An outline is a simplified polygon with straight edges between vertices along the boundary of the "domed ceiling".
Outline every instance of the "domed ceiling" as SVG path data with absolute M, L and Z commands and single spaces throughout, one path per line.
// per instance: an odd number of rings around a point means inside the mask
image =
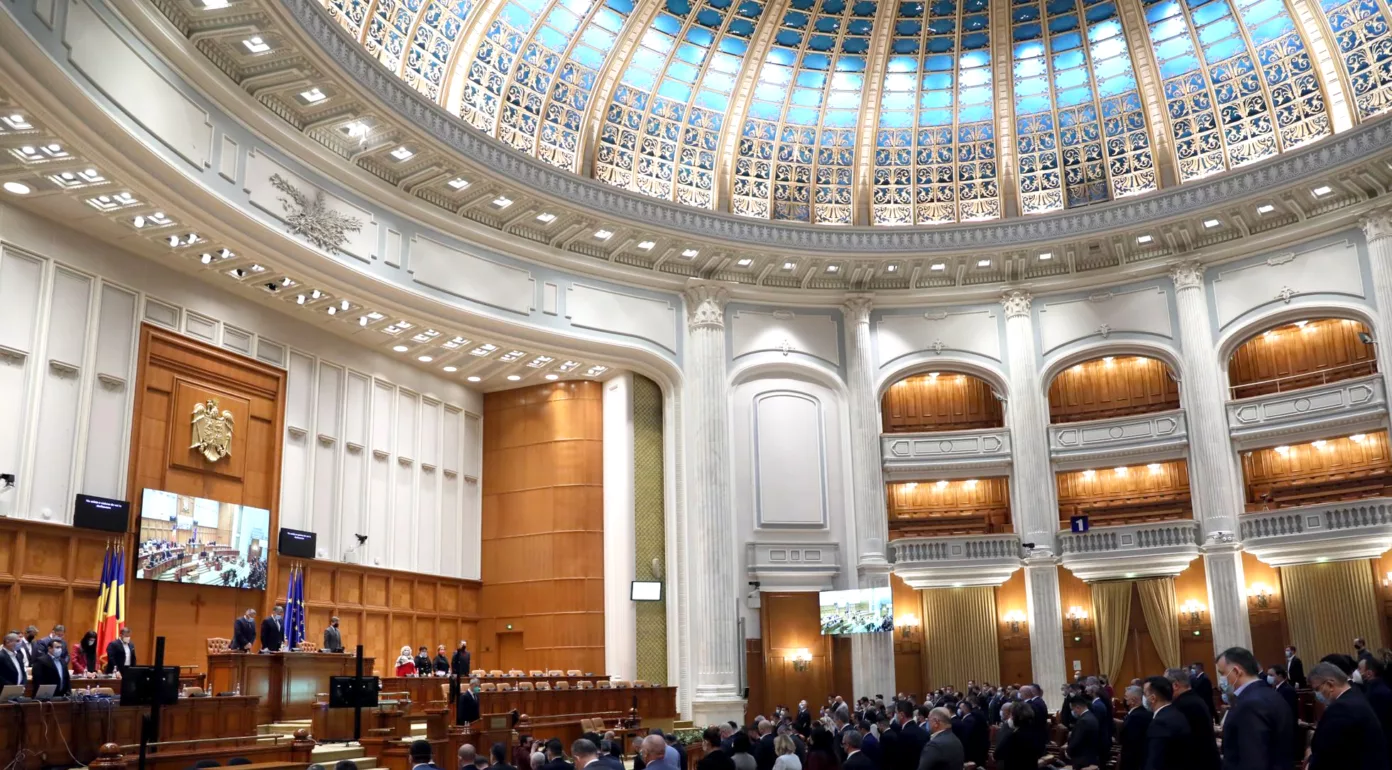
M 1392 13 L 1382 0 L 642 0 L 319 0 L 385 66 L 472 126 L 551 164 L 640 194 L 751 217 L 819 224 L 921 225 L 984 220 L 1073 208 L 1170 187 L 1254 162 L 1330 135 L 1392 107 Z

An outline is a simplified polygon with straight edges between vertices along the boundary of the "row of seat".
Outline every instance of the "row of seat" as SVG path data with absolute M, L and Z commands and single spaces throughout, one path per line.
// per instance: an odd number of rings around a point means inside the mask
M 493 682 L 487 681 L 480 682 L 480 691 L 487 692 L 537 691 L 568 690 L 572 689 L 572 683 L 567 680 L 559 680 L 553 683 L 546 681 Z M 650 682 L 643 680 L 630 681 L 624 680 L 601 680 L 597 682 L 582 680 L 574 683 L 573 688 L 578 690 L 644 688 L 652 686 Z
M 489 677 L 493 678 L 529 676 L 533 678 L 544 677 L 556 677 L 565 676 L 569 677 L 592 676 L 592 674 L 575 669 L 562 671 L 558 669 L 548 670 L 531 670 L 527 672 L 517 669 L 509 669 L 506 673 L 502 670 L 493 670 L 477 669 L 472 672 L 472 676 L 479 678 Z

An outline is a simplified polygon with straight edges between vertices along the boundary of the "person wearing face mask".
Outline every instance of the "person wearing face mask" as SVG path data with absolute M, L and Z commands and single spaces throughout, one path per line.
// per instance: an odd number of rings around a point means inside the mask
M 1229 707 L 1223 725 L 1222 770 L 1290 770 L 1294 761 L 1289 737 L 1296 727 L 1289 710 L 1275 690 L 1258 676 L 1260 668 L 1253 654 L 1245 648 L 1233 647 L 1224 651 L 1216 661 L 1220 688 Z
M 1118 736 L 1120 751 L 1119 770 L 1140 770 L 1144 767 L 1146 755 L 1147 731 L 1151 721 L 1151 715 L 1148 709 L 1143 703 L 1144 698 L 1142 687 L 1128 686 L 1124 692 L 1124 699 L 1128 709 Z
M 1298 702 L 1295 689 L 1289 682 L 1287 672 L 1284 666 L 1275 665 L 1268 668 L 1265 678 L 1266 682 L 1276 690 L 1289 707 L 1293 718 L 1298 721 L 1299 717 Z
M 1151 717 L 1146 733 L 1146 758 L 1143 770 L 1194 770 L 1199 759 L 1198 742 L 1194 741 L 1188 721 L 1178 709 L 1173 707 L 1173 687 L 1170 679 L 1162 676 L 1149 677 L 1143 686 L 1143 695 L 1145 706 Z
M 1307 685 L 1305 674 L 1304 665 L 1297 653 L 1297 649 L 1295 645 L 1288 645 L 1285 650 L 1286 662 L 1286 668 L 1288 672 L 1288 679 L 1292 686 L 1297 689 L 1304 689 Z
M 1360 660 L 1373 657 L 1371 652 L 1368 650 L 1366 642 L 1362 637 L 1354 637 L 1353 644 L 1356 659 Z
M 1375 657 L 1360 662 L 1360 669 L 1364 683 L 1363 693 L 1373 711 L 1377 716 L 1388 744 L 1388 756 L 1392 759 L 1392 689 L 1386 681 L 1386 664 L 1383 659 Z
M 1165 678 L 1170 682 L 1174 696 L 1171 702 L 1173 710 L 1182 715 L 1189 728 L 1189 743 L 1192 760 L 1191 770 L 1218 770 L 1220 763 L 1219 753 L 1214 735 L 1214 724 L 1208 710 L 1191 688 L 1189 670 L 1184 668 L 1173 668 L 1166 671 Z
M 1325 709 L 1311 741 L 1307 770 L 1385 770 L 1388 766 L 1387 743 L 1376 715 L 1361 692 L 1351 687 L 1343 671 L 1331 664 L 1321 663 L 1313 668 L 1308 678 L 1316 697 Z
M 1003 723 L 998 730 L 994 756 L 996 770 L 1035 770 L 1042 753 L 1036 746 L 1033 736 L 1034 722 L 1037 717 L 1029 703 L 1022 701 L 1005 703 L 1002 708 Z
M 1214 690 L 1213 683 L 1205 672 L 1203 663 L 1196 661 L 1190 666 L 1190 688 L 1202 701 L 1206 706 L 1212 719 L 1216 713 L 1216 706 L 1214 700 Z

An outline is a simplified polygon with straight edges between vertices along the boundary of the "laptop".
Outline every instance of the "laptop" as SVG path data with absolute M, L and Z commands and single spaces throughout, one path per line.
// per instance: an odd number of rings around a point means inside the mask
M 35 694 L 35 699 L 41 701 L 47 701 L 53 699 L 57 686 L 53 684 L 47 684 L 38 687 Z
M 0 703 L 10 702 L 23 696 L 25 689 L 25 685 L 6 685 L 0 691 Z

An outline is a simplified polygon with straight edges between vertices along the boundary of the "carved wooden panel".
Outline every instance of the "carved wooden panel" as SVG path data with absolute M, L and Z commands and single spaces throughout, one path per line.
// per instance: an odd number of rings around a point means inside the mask
M 1011 531 L 1008 477 L 994 477 L 974 480 L 896 483 L 886 485 L 891 535 L 907 535 L 983 534 Z
M 1057 485 L 1061 527 L 1066 529 L 1071 516 L 1088 515 L 1093 526 L 1193 518 L 1186 460 L 1176 460 L 1146 465 L 1057 473 Z
M 385 575 L 373 574 L 365 577 L 363 584 L 363 603 L 368 606 L 379 607 L 384 607 L 388 605 L 388 580 Z
M 68 569 L 71 539 L 60 532 L 41 534 L 35 531 L 27 539 L 21 576 L 26 579 L 63 577 L 69 574 Z
M 1252 337 L 1235 350 L 1228 363 L 1229 382 L 1234 399 L 1287 391 L 1320 383 L 1368 375 L 1377 371 L 1375 347 L 1361 341 L 1358 335 L 1369 331 L 1362 323 L 1348 319 L 1317 319 L 1295 324 L 1289 324 L 1269 329 Z
M 1153 358 L 1129 356 L 1100 358 L 1080 363 L 1061 371 L 1050 384 L 1048 396 L 1051 422 L 1058 423 L 1090 420 L 1176 409 L 1180 406 L 1178 386 L 1165 363 Z
M 1247 511 L 1256 511 L 1348 499 L 1380 496 L 1392 492 L 1392 459 L 1389 455 L 1387 431 L 1378 431 L 1353 437 L 1333 438 L 1317 442 L 1267 448 L 1244 453 L 1241 458 L 1245 484 Z
M 907 377 L 895 383 L 887 390 L 882 399 L 883 428 L 885 433 L 940 431 L 1000 427 L 1004 425 L 1003 404 L 995 396 L 989 383 L 970 375 L 951 373 L 930 373 Z
M 409 609 L 413 608 L 412 583 L 409 578 L 397 576 L 390 581 L 390 588 L 391 604 L 394 608 Z
M 820 633 L 819 607 L 816 592 L 787 593 L 762 592 L 761 597 L 762 660 L 763 666 L 763 702 L 758 704 L 759 713 L 767 713 L 780 703 L 794 709 L 799 700 L 807 700 L 809 704 L 823 704 L 833 685 L 832 676 L 833 652 L 831 638 Z M 812 657 L 805 670 L 800 671 L 796 658 L 804 652 Z

